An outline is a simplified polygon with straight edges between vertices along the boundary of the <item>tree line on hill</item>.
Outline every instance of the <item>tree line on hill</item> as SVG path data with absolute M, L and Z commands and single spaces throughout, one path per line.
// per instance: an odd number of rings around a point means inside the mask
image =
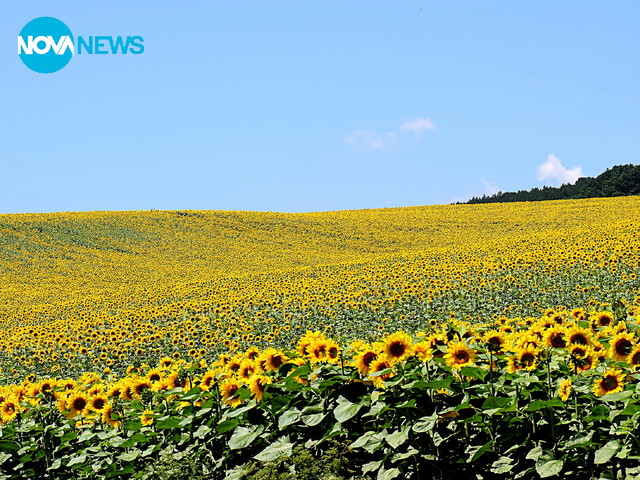
M 609 197 L 631 195 L 640 195 L 640 165 L 627 164 L 615 166 L 607 170 L 596 177 L 581 177 L 573 184 L 564 184 L 559 187 L 552 187 L 546 186 L 529 190 L 521 190 L 517 192 L 500 192 L 490 195 L 484 195 L 480 197 L 473 197 L 465 203 L 469 204 L 502 202 L 531 201 Z

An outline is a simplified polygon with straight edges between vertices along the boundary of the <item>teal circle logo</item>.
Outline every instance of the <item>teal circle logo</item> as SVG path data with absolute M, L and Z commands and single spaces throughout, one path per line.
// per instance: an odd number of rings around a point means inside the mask
M 53 17 L 39 17 L 27 23 L 22 29 L 18 37 L 18 53 L 23 63 L 32 70 L 39 73 L 52 73 L 60 70 L 68 64 L 74 54 L 74 46 L 72 33 L 65 23 Z

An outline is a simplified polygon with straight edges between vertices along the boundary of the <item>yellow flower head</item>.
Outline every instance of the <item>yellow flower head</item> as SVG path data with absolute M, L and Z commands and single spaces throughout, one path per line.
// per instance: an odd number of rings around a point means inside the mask
M 591 344 L 592 333 L 588 329 L 576 326 L 573 326 L 566 331 L 565 336 L 566 340 L 569 345 L 583 345 L 587 346 Z
M 566 379 L 561 382 L 561 383 L 559 387 L 558 394 L 559 398 L 565 403 L 568 399 L 571 393 L 572 389 L 572 383 L 570 379 Z
M 145 409 L 140 418 L 141 424 L 144 426 L 148 426 L 153 424 L 154 422 L 155 417 L 155 413 L 153 410 Z
M 507 340 L 507 334 L 500 331 L 492 330 L 485 333 L 483 337 L 484 341 L 487 346 L 487 348 L 490 352 L 495 354 L 503 352 L 505 348 Z
M 554 325 L 546 330 L 543 335 L 544 343 L 546 347 L 553 348 L 565 348 L 567 344 L 565 337 L 565 328 L 561 325 L 554 324 Z
M 614 322 L 614 317 L 612 313 L 608 311 L 602 311 L 591 315 L 590 320 L 591 325 L 597 328 L 608 327 L 612 326 Z
M 610 358 L 614 361 L 626 361 L 627 357 L 631 352 L 636 343 L 636 340 L 634 334 L 623 332 L 619 332 L 611 339 L 609 353 Z
M 530 345 L 528 345 L 516 351 L 516 358 L 518 365 L 520 369 L 529 370 L 533 370 L 537 367 L 537 363 L 538 357 L 540 350 Z
M 368 375 L 371 365 L 378 357 L 380 353 L 372 348 L 373 347 L 369 346 L 357 354 L 354 362 L 356 367 L 361 375 Z
M 624 377 L 621 371 L 617 369 L 609 369 L 604 373 L 603 377 L 595 381 L 593 388 L 594 395 L 599 397 L 611 393 L 616 393 L 622 391 L 624 384 Z
M 382 371 L 393 368 L 393 364 L 385 357 L 382 355 L 370 364 L 369 375 L 375 374 Z M 378 388 L 384 388 L 384 381 L 394 376 L 393 370 L 384 374 L 372 376 L 370 377 L 374 385 Z
M 240 405 L 242 401 L 237 395 L 239 388 L 240 390 L 241 385 L 239 381 L 233 378 L 229 378 L 224 381 L 220 386 L 220 390 L 222 397 L 223 402 L 227 403 L 233 407 Z
M 21 408 L 18 400 L 13 395 L 9 395 L 0 405 L 0 419 L 5 423 L 9 422 L 13 420 L 17 417 L 20 412 Z
M 476 355 L 474 350 L 470 349 L 464 342 L 451 342 L 448 346 L 447 352 L 444 356 L 447 365 L 454 369 L 459 369 L 465 366 L 473 365 L 475 362 Z
M 384 341 L 383 351 L 389 361 L 393 363 L 401 362 L 413 354 L 413 345 L 411 337 L 403 331 L 399 331 L 388 336 Z
M 266 385 L 273 383 L 271 377 L 264 375 L 255 375 L 249 379 L 249 388 L 255 399 L 259 402 L 262 400 Z
M 282 365 L 286 362 L 286 358 L 283 352 L 270 347 L 263 352 L 259 358 L 259 362 L 265 371 L 273 371 L 278 369 Z

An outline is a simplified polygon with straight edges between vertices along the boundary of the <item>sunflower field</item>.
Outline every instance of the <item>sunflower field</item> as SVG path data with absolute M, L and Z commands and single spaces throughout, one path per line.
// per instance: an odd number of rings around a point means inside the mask
M 547 202 L 437 206 L 298 214 L 263 212 L 184 211 L 114 212 L 0 215 L 0 479 L 44 478 L 383 479 L 640 478 L 640 279 L 640 197 Z

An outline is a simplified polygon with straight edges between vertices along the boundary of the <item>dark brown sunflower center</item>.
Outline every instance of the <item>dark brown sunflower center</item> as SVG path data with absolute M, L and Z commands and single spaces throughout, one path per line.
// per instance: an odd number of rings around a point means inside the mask
M 284 359 L 279 355 L 274 355 L 271 360 L 272 365 L 276 368 L 280 367 L 284 362 Z
M 136 385 L 135 390 L 137 394 L 140 394 L 149 387 L 149 385 L 145 383 L 141 383 Z
M 389 347 L 389 350 L 390 354 L 394 357 L 399 357 L 403 356 L 406 350 L 406 346 L 401 342 L 392 342 Z
M 104 399 L 100 398 L 98 398 L 94 400 L 93 405 L 94 408 L 99 410 L 103 408 L 105 406 L 105 402 Z
M 582 348 L 574 348 L 571 353 L 572 353 L 572 356 L 576 358 L 583 358 L 586 354 L 586 350 Z
M 579 333 L 575 334 L 570 337 L 570 343 L 574 344 L 587 345 L 587 339 L 583 334 Z
M 563 337 L 562 333 L 558 332 L 554 333 L 550 336 L 550 343 L 552 347 L 557 348 L 562 348 L 566 347 L 566 343 Z
M 603 316 L 598 319 L 598 324 L 601 326 L 607 326 L 611 324 L 612 320 L 611 318 L 607 316 Z
M 364 354 L 362 361 L 364 365 L 368 368 L 373 361 L 377 358 L 377 354 L 373 352 L 368 352 Z
M 502 347 L 502 341 L 500 337 L 494 336 L 495 337 L 490 337 L 488 341 L 489 347 L 490 350 L 494 352 L 499 351 Z
M 625 356 L 629 354 L 631 351 L 633 346 L 631 342 L 629 340 L 625 339 L 621 339 L 616 342 L 615 346 L 615 350 L 617 354 L 621 356 Z
M 530 353 L 524 353 L 520 358 L 520 362 L 522 365 L 527 367 L 533 365 L 535 361 L 535 355 L 534 355 Z
M 455 353 L 455 359 L 456 363 L 466 363 L 468 362 L 470 357 L 468 352 L 464 351 L 459 351 Z
M 615 390 L 618 386 L 618 382 L 616 377 L 614 376 L 609 375 L 605 377 L 604 378 L 601 383 L 602 389 L 606 391 L 611 391 Z
M 87 401 L 83 398 L 75 398 L 72 403 L 73 409 L 79 411 L 85 409 L 87 405 Z

